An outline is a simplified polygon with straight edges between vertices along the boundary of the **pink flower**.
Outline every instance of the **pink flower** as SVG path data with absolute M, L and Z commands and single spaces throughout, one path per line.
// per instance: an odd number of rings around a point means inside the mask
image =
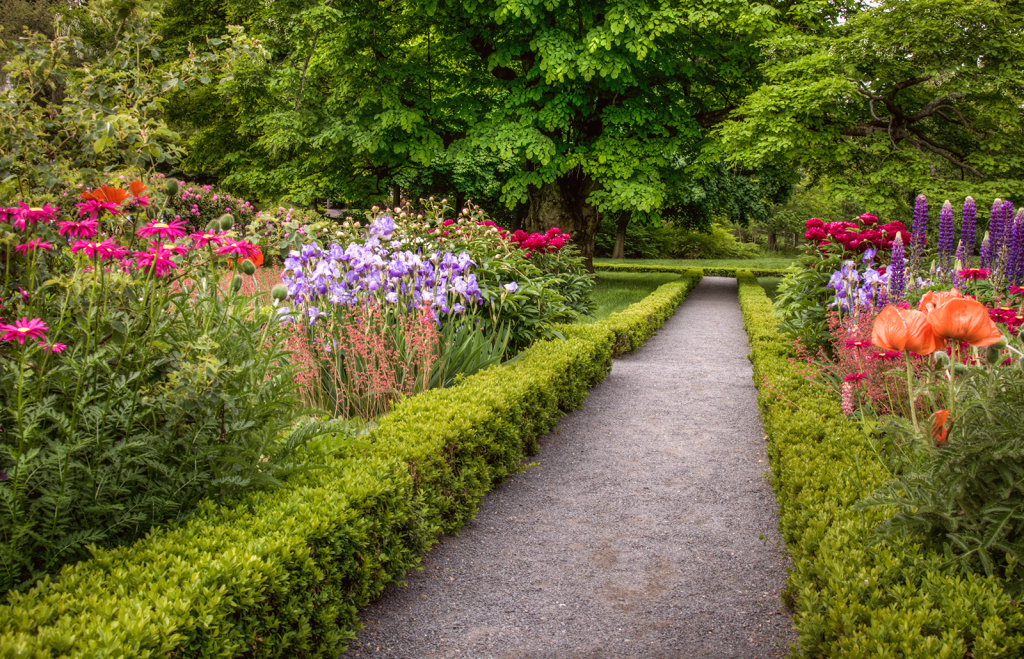
M 821 219 L 817 218 L 811 218 L 805 222 L 805 228 L 808 229 L 816 228 L 820 228 L 824 227 L 824 223 Z
M 203 233 L 195 233 L 190 236 L 194 246 L 197 248 L 205 247 L 208 243 L 218 248 L 227 236 L 223 233 L 215 232 L 205 232 Z
M 9 207 L 0 207 L 0 221 L 5 222 L 10 222 L 11 220 L 16 218 L 17 208 Z
M 44 342 L 40 342 L 39 346 L 44 349 L 58 354 L 64 351 L 67 347 L 67 345 L 62 343 L 55 343 L 49 346 Z
M 863 372 L 858 373 L 853 373 L 846 375 L 843 379 L 844 382 L 855 383 L 859 382 L 866 378 L 867 374 Z
M 872 225 L 878 222 L 879 218 L 875 215 L 870 213 L 864 213 L 857 218 L 867 225 Z
M 16 321 L 13 325 L 4 324 L 0 324 L 0 332 L 4 332 L 0 340 L 9 341 L 17 340 L 22 346 L 26 339 L 45 339 L 45 332 L 49 330 L 45 323 L 38 318 L 30 320 L 24 316 L 20 321 Z
M 114 202 L 91 199 L 75 205 L 79 210 L 79 217 L 89 214 L 91 220 L 98 221 L 99 214 L 102 210 L 106 210 L 113 215 L 119 214 L 121 210 L 120 205 Z
M 76 254 L 81 251 L 85 252 L 87 258 L 94 260 L 98 258 L 102 260 L 115 259 L 120 259 L 128 252 L 118 244 L 112 240 L 108 239 L 101 242 L 93 242 L 81 240 L 72 243 L 70 247 L 72 254 Z
M 174 261 L 170 257 L 172 254 L 158 247 L 148 252 L 137 252 L 134 254 L 136 267 L 140 270 L 153 274 L 158 278 L 164 277 L 172 270 L 177 267 Z
M 18 245 L 15 247 L 16 253 L 25 254 L 36 249 L 40 249 L 49 250 L 53 249 L 53 245 L 40 239 L 36 238 L 29 241 L 23 244 Z
M 30 207 L 23 202 L 19 202 L 20 208 L 16 210 L 16 215 L 23 225 L 18 228 L 24 229 L 24 223 L 26 222 L 34 225 L 38 222 L 42 222 L 47 223 L 52 222 L 59 209 L 49 205 L 45 205 L 41 207 Z
M 223 245 L 216 250 L 216 255 L 235 255 L 241 257 L 254 257 L 260 253 L 257 247 L 244 241 L 228 240 L 223 241 Z
M 872 344 L 870 340 L 847 340 L 846 343 L 846 347 L 851 348 L 870 348 Z
M 137 235 L 144 238 L 157 237 L 162 240 L 172 240 L 186 235 L 184 228 L 186 223 L 176 220 L 168 223 L 162 222 L 153 222 L 144 226 L 137 230 Z
M 968 269 L 957 271 L 961 279 L 972 279 L 970 280 L 988 279 L 991 270 L 983 268 L 977 268 L 975 269 Z
M 166 252 L 176 255 L 182 256 L 188 252 L 189 248 L 188 244 L 160 243 L 152 243 L 152 247 L 161 249 Z
M 1020 286 L 1012 286 L 1009 290 L 1010 293 L 1014 295 L 1024 295 L 1024 287 Z
M 58 232 L 61 236 L 85 239 L 89 239 L 94 237 L 98 231 L 98 224 L 97 220 L 91 218 L 89 219 L 74 221 L 65 221 L 58 223 Z

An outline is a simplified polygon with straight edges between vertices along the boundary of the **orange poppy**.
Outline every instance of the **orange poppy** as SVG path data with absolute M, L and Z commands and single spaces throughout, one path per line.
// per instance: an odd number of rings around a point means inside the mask
M 124 190 L 107 186 L 101 186 L 89 192 L 80 193 L 82 198 L 88 200 L 93 200 L 101 202 L 108 202 L 120 204 L 129 196 L 128 192 Z
M 240 265 L 242 261 L 247 260 L 252 261 L 255 266 L 259 267 L 263 265 L 264 261 L 264 257 L 261 250 L 257 247 L 255 247 L 256 255 L 252 257 L 245 257 L 238 259 Z
M 933 414 L 933 418 L 931 430 L 931 436 L 934 441 L 939 442 L 946 442 L 949 430 L 945 426 L 950 414 L 949 410 L 938 410 Z
M 935 334 L 924 313 L 916 310 L 903 309 L 890 305 L 884 308 L 875 319 L 872 330 L 872 344 L 888 351 L 909 351 L 919 355 L 928 355 L 945 348 L 945 341 Z
M 137 197 L 147 190 L 147 186 L 139 181 L 136 180 L 129 183 L 129 188 L 131 195 Z
M 964 299 L 964 296 L 955 288 L 948 291 L 929 291 L 924 294 L 918 305 L 918 310 L 926 313 L 944 303 L 953 299 Z
M 987 347 L 1000 341 L 1003 337 L 995 323 L 991 320 L 987 308 L 979 302 L 969 299 L 950 299 L 929 311 L 927 317 L 936 335 L 945 339 L 956 339 L 977 347 Z

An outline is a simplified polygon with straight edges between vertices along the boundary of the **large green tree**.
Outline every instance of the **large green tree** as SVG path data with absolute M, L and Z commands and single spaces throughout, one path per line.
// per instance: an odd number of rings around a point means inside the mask
M 918 192 L 948 195 L 974 194 L 1022 197 L 1024 173 L 1024 5 L 1016 0 L 884 0 L 862 6 L 845 20 L 785 25 L 763 44 L 767 57 L 762 69 L 767 82 L 746 98 L 720 132 L 731 158 L 751 165 L 780 156 L 792 158 L 813 175 L 828 174 L 836 192 L 876 210 L 895 210 Z
M 229 1 L 225 23 L 238 23 L 223 54 L 225 67 L 213 90 L 217 100 L 180 113 L 196 127 L 191 167 L 217 170 L 230 183 L 263 195 L 288 193 L 309 198 L 324 190 L 356 188 L 361 180 L 378 186 L 406 168 L 428 165 L 443 150 L 486 151 L 515 166 L 502 191 L 506 205 L 527 205 L 526 226 L 536 230 L 555 225 L 574 232 L 588 256 L 601 212 L 657 213 L 670 202 L 669 172 L 678 153 L 699 151 L 711 127 L 726 117 L 757 81 L 761 54 L 755 42 L 769 34 L 780 14 L 776 7 L 747 0 L 554 0 L 542 3 L 517 0 L 396 0 L 387 3 L 370 0 L 275 0 L 259 2 Z

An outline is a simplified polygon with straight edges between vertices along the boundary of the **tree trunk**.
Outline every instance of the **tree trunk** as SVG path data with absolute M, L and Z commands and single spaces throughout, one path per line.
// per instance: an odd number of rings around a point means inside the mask
M 612 258 L 615 259 L 625 259 L 624 250 L 628 223 L 631 217 L 622 213 L 616 223 L 616 235 Z
M 392 209 L 396 208 L 401 207 L 401 188 L 397 185 L 392 185 L 392 196 L 391 200 L 392 204 Z
M 772 232 L 768 234 L 767 241 L 767 246 L 768 250 L 773 252 L 777 251 L 777 236 L 776 232 Z
M 582 173 L 577 168 L 549 183 L 539 186 L 530 186 L 528 190 L 529 202 L 529 210 L 525 222 L 526 232 L 545 232 L 548 228 L 556 227 L 571 235 L 584 258 L 586 267 L 593 273 L 594 238 L 600 226 L 600 211 L 586 201 L 589 195 L 600 188 L 600 184 L 589 176 Z

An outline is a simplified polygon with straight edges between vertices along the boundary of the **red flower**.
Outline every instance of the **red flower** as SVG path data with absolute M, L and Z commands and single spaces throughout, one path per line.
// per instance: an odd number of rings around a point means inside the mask
M 851 348 L 858 348 L 856 349 L 867 348 L 872 345 L 870 341 L 866 340 L 847 340 L 846 343 L 846 347 Z
M 946 442 L 949 431 L 945 426 L 949 416 L 949 410 L 938 410 L 933 415 L 933 420 L 931 428 L 931 438 L 937 442 Z
M 867 225 L 871 225 L 875 224 L 879 220 L 877 216 L 870 213 L 864 213 L 857 218 Z
M 818 218 L 811 218 L 805 222 L 805 228 L 809 229 L 816 228 L 821 228 L 825 226 L 822 220 Z
M 808 229 L 805 233 L 805 239 L 809 240 L 818 241 L 822 240 L 826 238 L 827 234 L 823 228 L 818 227 L 814 227 Z
M 257 247 L 244 241 L 230 240 L 225 241 L 215 252 L 218 255 L 233 255 L 241 257 L 250 257 L 255 258 L 260 252 Z
M 12 325 L 6 324 L 0 324 L 0 332 L 4 332 L 0 340 L 9 341 L 17 340 L 22 346 L 26 339 L 43 339 L 45 336 L 45 332 L 49 330 L 45 323 L 38 318 L 30 320 L 25 316 Z
M 206 232 L 204 233 L 195 233 L 190 236 L 194 246 L 198 248 L 204 247 L 209 244 L 215 247 L 221 246 L 223 241 L 227 236 L 225 233 L 211 232 Z
M 128 192 L 118 188 L 114 188 L 103 185 L 89 192 L 84 192 L 79 196 L 86 200 L 92 200 L 103 203 L 111 203 L 119 206 L 128 198 L 129 194 Z

